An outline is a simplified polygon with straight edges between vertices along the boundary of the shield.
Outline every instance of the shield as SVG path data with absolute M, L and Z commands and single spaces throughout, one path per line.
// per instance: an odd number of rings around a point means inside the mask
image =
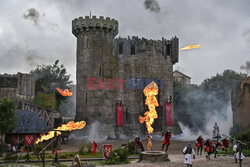
M 102 154 L 105 159 L 108 159 L 110 157 L 112 149 L 112 145 L 111 145 L 106 144 L 102 145 Z
M 28 147 L 29 146 L 33 145 L 35 140 L 35 136 L 33 135 L 25 135 L 25 143 Z

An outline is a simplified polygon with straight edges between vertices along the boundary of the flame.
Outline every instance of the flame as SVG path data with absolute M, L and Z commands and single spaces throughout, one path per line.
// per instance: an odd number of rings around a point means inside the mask
M 202 46 L 198 44 L 199 45 L 188 45 L 183 48 L 179 49 L 182 50 L 188 50 L 196 48 L 200 48 Z
M 59 127 L 54 130 L 56 131 L 49 131 L 47 135 L 43 135 L 38 139 L 36 140 L 36 144 L 45 140 L 48 140 L 54 137 L 55 133 L 56 133 L 57 136 L 61 135 L 61 131 L 70 131 L 84 128 L 86 124 L 86 122 L 84 121 L 77 122 L 71 121 L 66 124 L 64 124 Z
M 157 119 L 158 117 L 155 107 L 158 107 L 159 105 L 158 100 L 157 102 L 156 96 L 158 93 L 158 87 L 156 83 L 155 82 L 151 82 L 148 86 L 145 87 L 143 91 L 145 96 L 146 96 L 145 104 L 148 106 L 149 110 L 150 111 L 146 111 L 144 114 L 145 117 L 140 116 L 139 119 L 139 120 L 141 124 L 145 122 L 146 122 L 146 124 L 147 130 L 149 134 L 153 133 L 154 129 L 153 130 L 152 124 L 154 123 L 154 119 Z
M 73 92 L 70 92 L 69 89 L 61 90 L 63 89 L 57 88 L 56 88 L 59 93 L 63 96 L 72 96 Z

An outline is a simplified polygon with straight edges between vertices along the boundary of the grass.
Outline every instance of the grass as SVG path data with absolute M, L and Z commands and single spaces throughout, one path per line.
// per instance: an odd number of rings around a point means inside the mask
M 227 153 L 223 153 L 221 152 L 222 150 L 221 149 L 217 149 L 218 153 L 218 155 L 226 156 L 227 155 L 234 155 L 235 153 L 235 151 L 233 151 L 233 147 L 231 146 L 230 146 L 227 151 Z M 250 157 L 250 150 L 246 149 L 243 149 L 243 152 L 244 156 L 249 157 Z
M 94 156 L 92 152 L 88 153 L 90 152 L 85 152 L 80 154 L 77 152 L 62 152 L 60 153 L 59 151 L 58 156 L 58 158 L 61 159 L 72 159 L 78 154 L 80 158 L 102 158 L 102 153 L 100 152 L 96 152 L 96 153 Z M 52 153 L 45 153 L 45 159 L 52 159 L 54 158 Z M 29 159 L 32 160 L 37 160 L 37 158 L 35 154 L 31 153 L 30 152 Z M 19 157 L 15 156 L 11 156 L 6 159 L 1 159 L 4 160 L 15 160 Z M 26 160 L 27 158 L 27 154 L 25 153 L 24 152 L 20 158 L 20 160 Z M 39 158 L 41 159 L 40 155 Z

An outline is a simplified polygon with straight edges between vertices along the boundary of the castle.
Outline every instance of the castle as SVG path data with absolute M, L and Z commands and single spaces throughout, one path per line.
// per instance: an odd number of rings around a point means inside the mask
M 85 120 L 89 126 L 94 121 L 101 122 L 102 127 L 102 132 L 111 138 L 118 138 L 121 134 L 128 135 L 141 135 L 146 132 L 145 125 L 139 123 L 139 115 L 143 116 L 147 108 L 145 104 L 145 97 L 143 93 L 143 88 L 147 86 L 151 81 L 155 81 L 160 87 L 157 97 L 159 104 L 157 110 L 158 116 L 153 125 L 155 132 L 162 132 L 167 130 L 165 104 L 166 102 L 170 103 L 173 96 L 173 65 L 178 62 L 178 38 L 174 37 L 167 41 L 164 37 L 160 40 L 149 40 L 142 38 L 135 37 L 121 38 L 114 38 L 118 33 L 118 21 L 107 17 L 100 16 L 100 18 L 86 16 L 85 18 L 81 17 L 77 18 L 72 21 L 72 32 L 77 39 L 77 48 L 76 52 L 77 58 L 77 67 L 76 74 L 77 78 L 76 111 L 75 121 Z M 175 133 L 180 133 L 180 129 L 177 122 L 174 118 L 173 105 L 171 115 L 173 121 L 172 130 Z M 118 106 L 122 106 L 121 122 L 118 123 Z

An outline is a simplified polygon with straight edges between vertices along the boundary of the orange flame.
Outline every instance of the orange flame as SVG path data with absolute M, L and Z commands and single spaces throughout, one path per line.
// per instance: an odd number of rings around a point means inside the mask
M 54 137 L 55 133 L 56 133 L 57 136 L 61 135 L 61 131 L 70 131 L 84 128 L 86 124 L 86 122 L 84 121 L 77 122 L 71 121 L 66 124 L 61 125 L 61 126 L 55 129 L 57 131 L 49 131 L 47 135 L 43 135 L 38 139 L 36 140 L 36 144 L 45 140 L 48 140 Z
M 149 110 L 150 111 L 146 111 L 144 114 L 145 117 L 140 116 L 139 119 L 139 120 L 141 124 L 145 122 L 146 124 L 147 130 L 149 134 L 153 133 L 154 129 L 153 130 L 152 124 L 154 123 L 154 119 L 157 119 L 158 117 L 155 107 L 158 107 L 159 105 L 158 100 L 157 102 L 156 96 L 158 93 L 158 87 L 156 83 L 155 82 L 151 82 L 148 86 L 145 87 L 143 91 L 145 96 L 146 96 L 145 104 L 148 106 Z
M 200 48 L 202 46 L 200 45 L 189 45 L 185 46 L 186 47 L 179 49 L 182 50 L 188 50 L 196 48 Z
M 57 88 L 56 88 L 59 93 L 63 96 L 72 96 L 73 92 L 70 92 L 69 89 L 61 90 L 63 89 Z

